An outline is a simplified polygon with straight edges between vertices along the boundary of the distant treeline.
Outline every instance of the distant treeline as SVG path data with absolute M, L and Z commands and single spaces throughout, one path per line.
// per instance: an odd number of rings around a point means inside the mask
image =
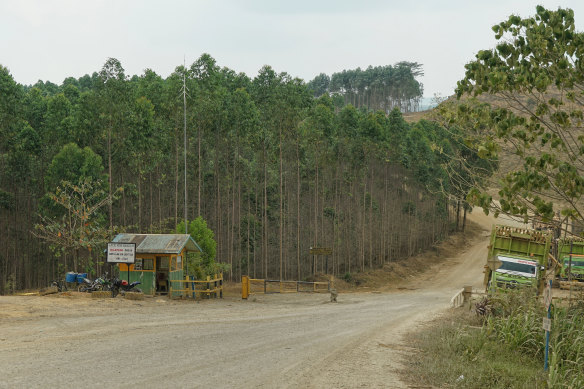
M 163 233 L 174 231 L 184 214 L 183 79 L 186 86 L 187 172 L 188 220 L 202 215 L 217 237 L 217 260 L 232 266 L 228 278 L 239 280 L 243 273 L 256 277 L 303 279 L 317 272 L 325 272 L 323 256 L 314 261 L 309 254 L 309 247 L 332 247 L 328 271 L 338 276 L 379 266 L 419 252 L 445 237 L 454 227 L 457 204 L 447 199 L 462 196 L 449 186 L 449 178 L 442 166 L 458 146 L 451 133 L 429 122 L 405 123 L 399 109 L 411 108 L 422 87 L 408 78 L 420 73 L 418 65 L 404 63 L 379 69 L 379 82 L 353 83 L 356 74 L 376 74 L 378 68 L 335 75 L 327 86 L 333 94 L 340 90 L 348 104 L 336 107 L 333 96 L 314 97 L 314 85 L 264 66 L 254 79 L 219 66 L 210 55 L 203 55 L 189 67 L 180 66 L 165 79 L 151 70 L 129 78 L 118 60 L 109 58 L 100 71 L 77 79 L 68 78 L 60 85 L 40 81 L 31 87 L 16 83 L 7 68 L 0 67 L 0 292 L 44 285 L 74 268 L 72 257 L 78 258 L 79 270 L 101 273 L 104 259 L 102 249 L 66 251 L 57 257 L 59 250 L 32 235 L 41 216 L 58 217 L 48 203 L 64 179 L 74 183 L 84 177 L 103 180 L 102 189 L 114 199 L 93 222 L 110 230 L 112 238 L 116 231 Z M 394 71 L 406 74 L 400 87 L 388 84 Z
M 370 110 L 381 110 L 387 113 L 396 108 L 403 112 L 410 112 L 419 111 L 420 101 L 423 96 L 423 85 L 415 78 L 423 74 L 422 65 L 414 62 L 399 62 L 393 66 L 389 65 L 385 66 L 369 67 L 365 70 L 358 68 L 354 70 L 344 70 L 339 73 L 335 73 L 330 77 L 324 73 L 320 74 L 307 84 L 316 98 L 327 93 L 334 97 L 340 97 L 344 105 L 351 104 L 357 108 L 364 107 Z

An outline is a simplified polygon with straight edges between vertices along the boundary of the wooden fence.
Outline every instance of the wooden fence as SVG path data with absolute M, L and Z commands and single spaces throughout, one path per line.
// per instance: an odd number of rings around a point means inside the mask
M 168 295 L 171 297 L 177 295 L 184 297 L 196 299 L 196 294 L 200 294 L 200 298 L 205 297 L 210 299 L 212 295 L 215 298 L 223 298 L 223 273 L 214 276 L 213 280 L 209 275 L 206 280 L 196 280 L 185 277 L 185 280 L 169 280 L 169 291 Z
M 296 281 L 269 280 L 265 279 L 253 279 L 246 276 L 242 276 L 242 299 L 247 299 L 249 295 L 256 294 L 289 293 L 299 293 L 306 292 L 315 293 L 330 292 L 333 287 L 330 281 L 322 282 Z

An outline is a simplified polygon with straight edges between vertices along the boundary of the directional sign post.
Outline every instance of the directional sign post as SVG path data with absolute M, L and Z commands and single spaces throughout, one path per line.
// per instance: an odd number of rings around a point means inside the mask
M 328 247 L 310 247 L 309 254 L 315 256 L 319 255 L 323 255 L 327 256 L 326 261 L 326 274 L 328 274 L 328 256 L 333 254 L 333 249 Z M 314 257 L 313 271 L 315 271 L 316 267 L 316 260 Z
M 543 328 L 546 332 L 545 356 L 544 359 L 544 371 L 548 370 L 549 341 L 550 337 L 551 325 L 551 311 L 552 293 L 551 289 L 552 283 L 551 279 L 544 289 L 544 303 L 546 307 L 547 313 L 547 318 L 543 318 Z
M 332 255 L 332 248 L 322 247 L 311 247 L 309 252 L 310 252 L 311 255 Z

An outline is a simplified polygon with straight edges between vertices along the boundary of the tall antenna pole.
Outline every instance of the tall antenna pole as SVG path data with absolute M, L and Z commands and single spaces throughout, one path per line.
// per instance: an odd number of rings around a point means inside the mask
M 186 120 L 186 60 L 184 60 L 183 85 L 183 100 L 184 122 L 184 182 L 184 210 L 185 230 L 185 234 L 188 234 L 187 206 L 187 143 Z

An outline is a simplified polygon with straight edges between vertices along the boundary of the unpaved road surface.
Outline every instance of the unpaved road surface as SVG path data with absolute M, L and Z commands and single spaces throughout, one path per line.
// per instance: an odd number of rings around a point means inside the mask
M 147 298 L 142 301 L 115 299 L 93 299 L 76 296 L 20 296 L 0 297 L 0 388 L 121 387 L 162 388 L 234 387 L 247 388 L 399 388 L 406 387 L 399 379 L 400 360 L 409 346 L 402 341 L 403 334 L 448 308 L 451 296 L 464 285 L 482 286 L 482 270 L 492 220 L 477 212 L 470 217 L 486 229 L 456 256 L 447 260 L 445 265 L 433 269 L 408 287 L 376 293 L 340 293 L 337 303 L 331 303 L 327 294 L 256 295 L 245 301 L 235 297 L 209 301 L 169 301 L 165 298 Z

